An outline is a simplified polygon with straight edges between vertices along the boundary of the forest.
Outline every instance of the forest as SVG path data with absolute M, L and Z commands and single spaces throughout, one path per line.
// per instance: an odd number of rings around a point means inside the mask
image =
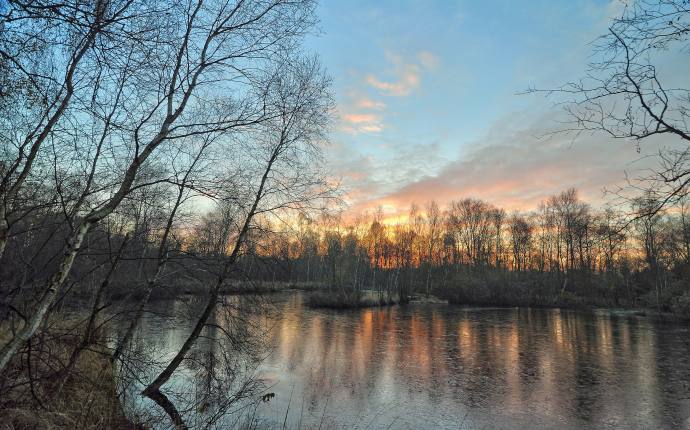
M 248 268 L 248 277 L 291 282 L 314 282 L 330 291 L 348 296 L 362 290 L 374 290 L 388 297 L 393 294 L 405 300 L 412 296 L 436 295 L 455 303 L 515 306 L 590 306 L 643 308 L 688 315 L 688 271 L 690 229 L 686 203 L 648 215 L 649 202 L 639 198 L 635 203 L 639 216 L 611 208 L 598 210 L 579 200 L 576 189 L 569 189 L 544 201 L 533 211 L 526 213 L 509 213 L 486 202 L 470 198 L 455 201 L 442 210 L 434 201 L 422 207 L 413 204 L 405 222 L 394 224 L 383 223 L 380 213 L 361 217 L 350 223 L 331 217 L 314 223 L 303 218 L 292 231 L 274 233 L 260 249 L 262 262 L 272 261 L 272 271 Z
M 243 242 L 232 272 L 226 275 L 220 288 L 224 292 L 267 292 L 290 288 L 323 291 L 313 299 L 315 305 L 346 307 L 365 304 L 364 293 L 376 293 L 377 303 L 404 302 L 416 297 L 437 297 L 454 303 L 511 306 L 607 307 L 631 308 L 688 315 L 690 303 L 690 289 L 687 283 L 690 258 L 690 223 L 686 200 L 649 215 L 650 202 L 640 198 L 629 211 L 610 208 L 599 210 L 580 200 L 576 189 L 569 189 L 542 202 L 534 211 L 509 213 L 481 200 L 470 198 L 456 200 L 444 209 L 433 201 L 423 206 L 413 204 L 403 221 L 386 222 L 380 210 L 345 221 L 341 215 L 330 213 L 309 217 L 302 215 L 288 222 L 277 223 L 257 217 L 255 227 Z M 78 258 L 78 265 L 64 295 L 89 298 L 94 288 L 94 279 L 108 278 L 108 285 L 101 293 L 112 299 L 132 299 L 154 294 L 158 299 L 192 293 L 203 294 L 216 273 L 208 270 L 222 258 L 217 244 L 229 220 L 228 207 L 213 210 L 198 219 L 169 226 L 165 203 L 175 196 L 171 188 L 170 195 L 142 196 L 130 217 L 96 232 Z M 47 268 L 55 265 L 54 257 L 59 251 L 46 245 L 52 235 L 65 234 L 69 226 L 59 221 L 61 214 L 48 212 L 23 218 L 22 229 L 32 234 L 17 235 L 8 251 L 9 263 L 3 272 L 12 285 L 33 285 L 38 273 L 20 262 L 31 261 L 33 267 Z M 155 279 L 155 285 L 141 285 L 141 279 Z M 166 240 L 163 265 L 159 249 Z M 132 230 L 122 235 L 128 224 Z

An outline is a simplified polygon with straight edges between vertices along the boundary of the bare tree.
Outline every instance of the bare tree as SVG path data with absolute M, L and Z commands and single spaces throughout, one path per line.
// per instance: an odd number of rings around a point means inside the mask
M 113 212 L 134 188 L 147 185 L 137 182 L 139 172 L 163 146 L 171 146 L 190 137 L 231 131 L 263 120 L 266 116 L 263 97 L 256 84 L 260 74 L 296 46 L 300 38 L 313 24 L 313 4 L 310 0 L 292 1 L 258 1 L 232 3 L 199 0 L 191 3 L 175 3 L 164 8 L 157 2 L 143 2 L 137 15 L 144 25 L 157 29 L 156 37 L 135 32 L 135 36 L 122 38 L 126 41 L 107 53 L 118 58 L 136 58 L 131 77 L 123 83 L 127 91 L 123 100 L 111 100 L 122 114 L 122 122 L 110 125 L 109 139 L 115 146 L 113 166 L 117 166 L 114 183 L 98 192 L 98 198 L 87 207 L 77 207 L 72 211 L 79 215 L 58 268 L 44 287 L 44 293 L 26 324 L 0 351 L 0 370 L 4 369 L 19 347 L 35 333 L 68 275 L 85 239 L 94 226 Z M 208 95 L 211 89 L 219 96 Z
M 510 219 L 510 225 L 509 227 L 512 246 L 513 258 L 513 269 L 518 272 L 526 270 L 529 266 L 529 256 L 531 255 L 532 235 L 532 231 L 533 229 L 528 220 L 518 214 L 514 214 Z
M 153 273 L 146 281 L 143 296 L 139 301 L 136 312 L 131 318 L 129 326 L 112 355 L 111 360 L 117 360 L 130 340 L 140 321 L 153 291 L 164 272 L 170 257 L 170 237 L 173 232 L 174 223 L 182 206 L 190 196 L 190 189 L 201 163 L 202 158 L 209 147 L 213 142 L 212 136 L 207 135 L 196 139 L 202 141 L 192 153 L 188 155 L 189 163 L 185 170 L 179 172 L 179 176 L 175 183 L 176 193 L 161 235 L 156 256 L 156 266 Z
M 426 255 L 427 271 L 425 285 L 426 297 L 430 295 L 432 289 L 431 280 L 431 273 L 433 269 L 436 251 L 441 244 L 442 222 L 442 216 L 438 205 L 434 200 L 428 204 L 426 211 Z
M 572 120 L 564 132 L 600 132 L 614 138 L 634 140 L 639 144 L 655 136 L 669 136 L 671 147 L 659 153 L 660 165 L 652 175 L 636 178 L 631 183 L 634 190 L 640 190 L 658 202 L 647 209 L 655 211 L 675 202 L 686 193 L 690 182 L 690 132 L 688 125 L 690 110 L 690 90 L 687 73 L 678 74 L 678 79 L 672 79 L 661 70 L 673 67 L 669 58 L 687 58 L 690 33 L 690 8 L 685 0 L 638 0 L 628 3 L 621 16 L 612 20 L 608 33 L 595 40 L 594 59 L 590 64 L 585 77 L 548 92 L 570 96 L 564 103 L 567 112 Z
M 662 214 L 657 210 L 649 209 L 657 203 L 655 197 L 640 197 L 635 202 L 635 208 L 640 216 L 637 218 L 636 223 L 639 237 L 642 244 L 643 254 L 649 270 L 653 278 L 654 287 L 657 309 L 661 309 L 662 269 L 660 262 L 660 251 Z
M 151 37 L 151 28 L 135 17 L 141 12 L 133 0 L 113 1 L 102 0 L 91 3 L 29 2 L 8 1 L 0 13 L 0 26 L 2 33 L 0 40 L 0 80 L 2 99 L 0 103 L 0 138 L 3 142 L 0 163 L 0 258 L 6 246 L 11 226 L 16 217 L 16 201 L 30 179 L 35 166 L 40 163 L 41 151 L 65 117 L 74 114 L 69 110 L 77 98 L 77 105 L 84 106 L 78 98 L 100 85 L 103 55 L 135 34 L 139 37 Z
M 226 218 L 224 230 L 219 238 L 219 249 L 223 256 L 228 249 L 230 254 L 224 257 L 214 285 L 208 295 L 206 305 L 190 334 L 170 362 L 142 392 L 161 406 L 166 411 L 177 428 L 187 428 L 182 417 L 175 407 L 161 391 L 161 387 L 169 380 L 195 344 L 216 307 L 222 285 L 233 270 L 257 217 L 278 213 L 282 209 L 300 209 L 310 206 L 316 200 L 327 196 L 328 188 L 322 179 L 318 181 L 318 168 L 315 176 L 308 174 L 308 166 L 318 161 L 319 150 L 329 118 L 332 103 L 329 91 L 330 81 L 323 73 L 318 62 L 314 58 L 287 64 L 267 79 L 267 107 L 276 113 L 273 118 L 260 124 L 256 133 L 249 136 L 252 140 L 261 142 L 258 148 L 263 167 L 245 176 L 250 182 L 243 187 L 246 191 L 229 199 L 235 208 L 234 215 Z M 295 169 L 299 165 L 307 170 Z M 255 151 L 248 156 L 258 155 Z

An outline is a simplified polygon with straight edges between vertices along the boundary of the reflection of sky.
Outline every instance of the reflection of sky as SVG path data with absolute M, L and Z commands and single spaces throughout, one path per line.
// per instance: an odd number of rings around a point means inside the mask
M 690 346 L 679 341 L 687 327 L 664 327 L 665 344 L 659 344 L 657 328 L 647 320 L 601 312 L 593 314 L 554 310 L 470 309 L 465 311 L 442 305 L 414 305 L 403 308 L 372 309 L 350 312 L 315 311 L 302 307 L 298 296 L 293 296 L 284 309 L 285 313 L 274 338 L 275 352 L 262 367 L 271 380 L 275 401 L 260 408 L 262 416 L 281 424 L 292 392 L 292 399 L 288 423 L 296 424 L 301 418 L 304 425 L 316 427 L 322 421 L 330 428 L 455 428 L 464 418 L 467 424 L 459 428 L 610 428 L 672 428 L 690 417 L 690 401 L 683 401 L 676 385 L 690 369 L 690 363 L 678 366 Z M 666 369 L 662 375 L 656 369 Z
M 342 178 L 355 212 L 381 205 L 388 213 L 407 209 L 413 200 L 420 204 L 436 198 L 440 203 L 463 197 L 480 197 L 513 210 L 531 207 L 548 195 L 571 186 L 581 188 L 583 197 L 596 203 L 602 200 L 602 188 L 623 182 L 625 169 L 634 171 L 638 166 L 630 163 L 640 158 L 630 142 L 610 142 L 602 136 L 586 138 L 572 146 L 570 138 L 554 138 L 546 142 L 538 137 L 556 124 L 550 112 L 554 103 L 539 96 L 519 96 L 515 94 L 531 86 L 550 88 L 581 76 L 590 51 L 588 43 L 607 29 L 608 17 L 619 14 L 621 1 L 586 0 L 494 1 L 346 1 L 322 0 L 318 10 L 323 34 L 308 39 L 308 48 L 318 52 L 334 78 L 339 118 L 328 153 L 334 171 Z
M 387 428 L 529 428 L 533 429 L 682 428 L 690 420 L 690 340 L 690 326 L 654 323 L 647 319 L 608 311 L 589 313 L 572 311 L 486 308 L 476 309 L 442 305 L 411 304 L 407 306 L 343 311 L 313 310 L 302 305 L 302 293 L 277 294 L 278 305 L 270 310 L 270 322 L 257 314 L 248 319 L 249 327 L 273 326 L 268 342 L 274 347 L 258 372 L 276 398 L 259 406 L 256 416 L 270 428 L 281 428 L 287 412 L 287 428 L 319 428 Z M 191 329 L 188 305 L 180 301 L 153 303 L 151 313 L 142 325 L 140 343 L 162 361 L 180 346 Z M 180 408 L 203 397 L 204 373 L 187 361 L 164 388 L 165 393 L 178 392 L 177 404 Z M 138 395 L 142 386 L 133 388 L 127 406 L 160 411 Z M 202 339 L 195 349 L 195 357 L 205 359 L 213 342 Z M 150 381 L 156 369 L 148 368 L 142 382 Z M 220 314 L 215 322 L 227 328 L 227 319 Z M 177 320 L 164 319 L 162 314 L 178 314 Z M 185 416 L 204 419 L 192 410 Z

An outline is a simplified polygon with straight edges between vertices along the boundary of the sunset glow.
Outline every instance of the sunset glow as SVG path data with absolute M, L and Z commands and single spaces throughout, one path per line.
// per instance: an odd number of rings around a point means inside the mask
M 639 154 L 633 141 L 613 139 L 601 134 L 552 134 L 566 119 L 563 110 L 542 95 L 519 94 L 532 87 L 555 88 L 582 75 L 591 54 L 589 44 L 607 29 L 610 18 L 619 15 L 625 5 L 620 1 L 590 0 L 583 2 L 557 1 L 517 2 L 393 2 L 322 2 L 319 11 L 324 32 L 308 42 L 321 53 L 335 81 L 339 115 L 327 155 L 332 174 L 342 180 L 349 212 L 356 215 L 382 207 L 386 223 L 399 223 L 413 202 L 421 205 L 435 199 L 442 206 L 453 200 L 469 197 L 483 199 L 507 210 L 530 211 L 549 196 L 571 187 L 578 188 L 583 199 L 597 206 L 614 199 L 610 193 L 627 184 L 625 179 L 653 166 L 655 161 L 647 156 L 675 142 L 671 136 L 644 146 Z M 664 65 L 668 74 L 684 73 L 682 66 L 670 61 Z

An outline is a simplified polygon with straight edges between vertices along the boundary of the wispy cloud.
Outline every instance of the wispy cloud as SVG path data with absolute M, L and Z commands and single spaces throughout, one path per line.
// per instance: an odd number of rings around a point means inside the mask
M 382 92 L 384 95 L 402 97 L 409 95 L 420 86 L 423 70 L 433 70 L 438 67 L 439 61 L 435 55 L 427 51 L 420 51 L 417 55 L 414 61 L 407 61 L 400 55 L 388 51 L 384 53 L 391 65 L 390 71 L 386 73 L 387 79 L 371 74 L 366 75 L 365 82 L 370 86 Z
M 380 133 L 384 128 L 383 121 L 383 117 L 386 107 L 385 103 L 360 94 L 362 92 L 352 91 L 346 94 L 346 100 L 339 106 L 340 127 L 341 131 L 349 134 L 370 133 Z
M 367 97 L 360 97 L 355 102 L 356 107 L 363 109 L 383 110 L 386 106 L 384 102 L 373 100 Z
M 421 51 L 417 53 L 417 57 L 421 65 L 427 69 L 431 70 L 435 70 L 439 65 L 440 61 L 436 55 L 428 51 Z
M 413 90 L 419 86 L 419 81 L 420 81 L 418 69 L 417 65 L 408 65 L 405 71 L 401 73 L 399 79 L 393 82 L 389 82 L 380 80 L 374 75 L 368 75 L 366 78 L 366 82 L 373 87 L 384 92 L 386 95 L 393 96 L 408 96 Z
M 541 138 L 545 130 L 538 127 L 514 128 L 508 124 L 510 131 L 505 131 L 498 121 L 491 132 L 482 141 L 474 144 L 475 149 L 453 161 L 448 162 L 433 173 L 421 176 L 407 175 L 408 181 L 400 178 L 387 184 L 376 183 L 377 192 L 359 192 L 361 199 L 352 202 L 351 212 L 356 213 L 370 211 L 380 206 L 387 209 L 390 216 L 406 213 L 412 203 L 422 204 L 434 199 L 444 206 L 451 201 L 467 197 L 480 198 L 509 210 L 532 210 L 544 199 L 569 187 L 576 187 L 585 201 L 596 205 L 614 199 L 604 191 L 610 191 L 626 185 L 626 173 L 634 178 L 654 166 L 657 160 L 653 157 L 638 154 L 630 142 L 604 138 L 598 135 L 584 135 L 573 141 L 571 136 L 559 135 Z M 653 155 L 665 142 L 659 141 L 644 148 L 648 155 Z M 543 118 L 538 123 L 553 123 L 551 118 Z M 366 182 L 359 178 L 358 186 L 366 186 Z
M 379 121 L 379 116 L 372 114 L 347 114 L 342 117 L 346 121 L 353 124 L 366 124 Z
M 412 61 L 407 61 L 401 56 L 389 51 L 383 52 L 391 66 L 389 71 L 384 74 L 388 79 L 381 78 L 374 74 L 365 74 L 363 83 L 367 88 L 362 88 L 362 81 L 353 89 L 346 93 L 346 99 L 340 106 L 341 131 L 349 134 L 370 133 L 378 133 L 384 130 L 384 116 L 388 105 L 372 94 L 371 88 L 378 91 L 378 98 L 382 96 L 392 96 L 403 97 L 409 95 L 420 86 L 423 71 L 433 71 L 439 66 L 439 59 L 432 53 L 428 51 L 418 51 Z
M 367 133 L 375 133 L 380 132 L 383 128 L 381 115 L 373 113 L 344 113 L 340 115 L 342 125 L 341 130 L 350 134 L 355 134 L 364 132 Z

